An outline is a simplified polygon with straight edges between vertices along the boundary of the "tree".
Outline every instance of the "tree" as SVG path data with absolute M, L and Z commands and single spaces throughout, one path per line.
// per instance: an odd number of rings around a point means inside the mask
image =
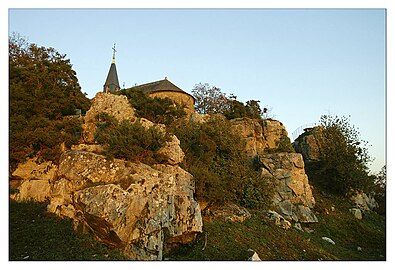
M 81 121 L 77 119 L 67 119 L 63 116 L 74 114 L 77 108 L 86 111 L 90 105 L 90 101 L 81 91 L 76 75 L 69 60 L 52 48 L 39 47 L 38 45 L 28 43 L 26 39 L 17 34 L 13 34 L 9 39 L 9 87 L 10 101 L 9 106 L 10 124 L 10 170 L 13 171 L 18 163 L 23 161 L 28 157 L 37 155 L 43 159 L 56 160 L 60 153 L 60 144 L 65 142 L 67 146 L 78 141 L 81 130 Z
M 375 198 L 379 205 L 379 207 L 376 211 L 380 214 L 385 215 L 386 213 L 386 184 L 387 180 L 386 165 L 381 168 L 381 169 L 379 173 L 375 176 L 375 181 L 373 190 L 375 194 Z
M 262 116 L 267 113 L 267 109 L 265 108 L 262 110 L 259 105 L 260 101 L 258 100 L 250 100 L 243 104 L 242 102 L 238 101 L 236 96 L 232 94 L 229 96 L 222 92 L 220 88 L 213 86 L 212 87 L 206 83 L 204 84 L 200 83 L 195 85 L 194 90 L 193 88 L 192 93 L 195 98 L 195 108 L 198 113 L 211 114 L 222 114 L 228 119 L 240 118 L 245 117 L 256 119 L 262 119 Z
M 204 84 L 200 83 L 195 85 L 195 86 L 192 90 L 192 94 L 195 99 L 195 108 L 198 113 L 207 114 L 214 114 L 218 113 L 222 114 L 228 109 L 229 105 L 229 100 L 226 96 L 226 94 L 222 93 L 220 88 L 213 86 L 212 87 L 207 83 Z
M 325 115 L 321 117 L 320 122 L 322 129 L 315 137 L 320 148 L 320 161 L 313 169 L 317 179 L 319 179 L 323 186 L 334 192 L 343 194 L 347 193 L 350 189 L 357 189 L 366 190 L 371 187 L 373 183 L 373 179 L 369 174 L 368 164 L 373 160 L 368 153 L 367 146 L 367 142 L 360 139 L 360 134 L 355 127 L 350 124 L 348 118 Z

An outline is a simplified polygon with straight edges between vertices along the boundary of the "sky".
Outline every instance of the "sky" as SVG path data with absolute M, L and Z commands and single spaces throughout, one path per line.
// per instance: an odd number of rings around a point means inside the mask
M 29 42 L 48 47 L 52 47 L 70 59 L 83 91 L 91 98 L 102 89 L 111 63 L 112 47 L 116 43 L 116 64 L 121 87 L 128 87 L 167 78 L 189 94 L 196 83 L 205 83 L 219 87 L 222 92 L 236 95 L 239 101 L 260 100 L 262 107 L 269 107 L 271 116 L 284 124 L 292 140 L 292 133 L 301 126 L 319 122 L 320 116 L 325 114 L 350 117 L 350 123 L 359 129 L 361 139 L 369 142 L 369 154 L 376 159 L 371 165 L 372 172 L 378 172 L 385 163 L 386 105 L 386 9 L 248 9 L 8 9 L 8 34 L 16 32 L 27 38 Z

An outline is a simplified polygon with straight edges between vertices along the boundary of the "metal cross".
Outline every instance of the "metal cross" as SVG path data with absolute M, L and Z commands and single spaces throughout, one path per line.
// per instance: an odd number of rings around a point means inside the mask
M 113 58 L 115 58 L 115 53 L 117 52 L 115 48 L 116 43 L 114 43 L 114 45 L 112 49 L 113 51 Z

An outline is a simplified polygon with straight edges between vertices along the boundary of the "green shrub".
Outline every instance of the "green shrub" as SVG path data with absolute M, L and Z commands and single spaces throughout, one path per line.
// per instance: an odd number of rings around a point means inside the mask
M 98 122 L 95 137 L 96 141 L 105 146 L 105 154 L 111 158 L 120 158 L 137 162 L 137 161 L 149 164 L 157 163 L 161 161 L 160 157 L 155 152 L 165 145 L 166 141 L 169 141 L 170 137 L 153 127 L 145 129 L 139 121 L 133 123 L 128 120 L 119 121 L 105 113 L 97 115 Z
M 257 207 L 263 203 L 264 199 L 268 198 L 265 186 L 265 181 L 253 167 L 250 159 L 243 153 L 244 142 L 233 130 L 228 120 L 214 117 L 206 123 L 200 124 L 188 122 L 184 122 L 175 127 L 173 132 L 180 140 L 181 146 L 186 155 L 182 166 L 194 176 L 196 185 L 196 194 L 197 198 L 214 203 L 223 203 L 228 201 L 232 201 L 248 207 Z
M 133 108 L 135 108 L 135 112 L 137 117 L 145 118 L 153 122 L 167 125 L 171 124 L 174 120 L 185 117 L 186 113 L 183 107 L 169 98 L 165 98 L 151 97 L 141 91 L 131 89 L 127 89 L 120 92 L 121 95 L 125 95 L 128 99 Z

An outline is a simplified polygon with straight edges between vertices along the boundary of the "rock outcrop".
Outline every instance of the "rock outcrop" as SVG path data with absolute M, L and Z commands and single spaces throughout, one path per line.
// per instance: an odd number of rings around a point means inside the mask
M 352 191 L 351 194 L 350 198 L 355 207 L 363 211 L 373 211 L 374 209 L 379 207 L 378 203 L 377 202 L 374 198 L 373 194 L 370 194 L 369 196 L 365 193 L 361 191 Z
M 76 229 L 82 231 L 93 233 L 100 241 L 123 250 L 125 254 L 131 258 L 141 260 L 161 260 L 164 252 L 170 246 L 191 241 L 197 233 L 202 231 L 202 222 L 199 204 L 193 199 L 194 187 L 193 176 L 179 167 L 160 164 L 153 167 L 143 164 L 138 164 L 115 159 L 109 161 L 103 156 L 88 152 L 78 151 L 68 151 L 61 156 L 57 177 L 51 181 L 51 199 L 47 210 L 61 216 L 72 218 Z
M 277 153 L 258 156 L 258 163 L 261 168 L 262 176 L 271 179 L 274 188 L 273 203 L 276 208 L 288 219 L 303 223 L 318 222 L 317 218 L 311 210 L 315 204 L 315 200 L 312 193 L 312 189 L 308 181 L 308 177 L 305 173 L 303 159 L 301 154 L 293 153 Z
M 28 200 L 32 200 L 36 201 L 43 202 L 49 198 L 50 194 L 50 181 L 56 173 L 57 167 L 53 162 L 44 162 L 38 163 L 36 158 L 31 158 L 25 162 L 20 164 L 12 174 L 11 178 L 14 186 L 18 188 L 18 192 L 11 195 L 11 198 L 19 201 Z
M 84 119 L 83 130 L 83 137 L 85 142 L 91 144 L 95 143 L 94 136 L 96 129 L 97 119 L 97 115 L 101 113 L 106 113 L 114 117 L 118 120 L 122 120 L 126 119 L 134 122 L 136 119 L 134 112 L 134 110 L 130 105 L 128 101 L 126 96 L 122 95 L 116 95 L 102 92 L 98 92 L 94 98 L 90 109 L 86 113 Z
M 292 144 L 296 152 L 301 153 L 305 161 L 315 161 L 320 160 L 320 154 L 319 137 L 321 136 L 322 132 L 322 127 L 318 126 L 307 130 L 296 139 Z
M 275 149 L 278 147 L 278 143 L 282 138 L 284 136 L 289 136 L 283 124 L 277 120 L 267 119 L 261 120 L 246 118 L 238 118 L 230 120 L 232 127 L 241 137 L 245 139 L 246 143 L 244 151 L 250 156 L 255 156 L 271 149 Z
M 238 222 L 243 222 L 247 219 L 251 218 L 251 215 L 249 211 L 243 207 L 241 207 L 235 204 L 231 203 L 227 203 L 227 204 L 220 206 L 217 205 L 212 207 L 210 210 L 211 214 L 216 218 L 221 219 L 225 221 Z

